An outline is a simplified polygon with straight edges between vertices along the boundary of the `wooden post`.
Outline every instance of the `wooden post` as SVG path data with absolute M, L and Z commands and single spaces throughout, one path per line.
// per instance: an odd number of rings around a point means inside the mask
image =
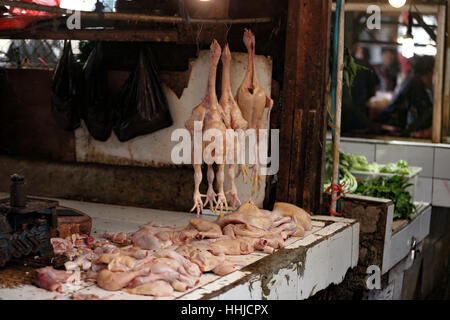
M 437 51 L 435 59 L 434 76 L 435 78 L 433 91 L 434 99 L 433 110 L 432 133 L 432 143 L 441 143 L 442 111 L 443 83 L 443 72 L 445 52 L 444 46 L 445 38 L 445 6 L 440 6 L 440 9 L 438 13 L 438 17 L 437 21 L 438 25 L 437 30 L 437 39 L 436 43 L 437 47 Z
M 345 0 L 342 0 L 342 5 L 339 16 L 339 24 L 338 45 L 337 68 L 336 102 L 334 121 L 335 126 L 334 130 L 333 145 L 333 163 L 332 180 L 332 184 L 338 184 L 339 165 L 340 132 L 341 126 L 341 114 L 342 100 L 343 78 L 343 74 L 344 44 L 344 39 L 345 7 Z M 336 212 L 337 202 L 332 200 L 331 204 L 331 208 L 332 212 Z M 333 200 L 338 196 L 332 187 L 331 195 Z
M 331 4 L 331 0 L 289 0 L 286 39 L 285 65 L 283 87 L 283 99 L 280 132 L 280 153 L 281 165 L 278 173 L 277 200 L 289 202 L 301 206 L 310 212 L 317 212 L 320 208 L 322 197 L 326 135 L 326 107 L 325 98 L 328 73 L 329 41 Z

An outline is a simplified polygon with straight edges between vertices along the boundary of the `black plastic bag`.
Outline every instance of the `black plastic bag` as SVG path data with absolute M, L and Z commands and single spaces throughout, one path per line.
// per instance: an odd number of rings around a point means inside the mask
M 138 136 L 148 134 L 167 127 L 171 126 L 173 122 L 168 107 L 166 98 L 162 90 L 155 66 L 152 54 L 149 48 L 142 48 L 139 53 L 138 61 L 136 69 L 127 80 L 120 94 L 119 102 L 115 112 L 115 125 L 113 129 L 119 140 L 123 142 Z
M 52 96 L 52 113 L 56 120 L 58 126 L 65 130 L 74 130 L 80 126 L 80 113 L 76 99 L 77 75 L 78 74 L 75 61 L 73 55 L 70 41 L 65 41 L 64 45 L 63 54 L 56 67 L 51 88 Z
M 109 95 L 108 86 L 107 71 L 104 65 L 102 44 L 99 41 L 91 52 L 83 68 L 83 74 L 80 85 L 82 89 L 80 90 L 82 94 L 81 98 L 83 107 L 82 116 L 90 134 L 95 139 L 101 141 L 105 141 L 110 137 L 112 128 L 112 111 L 109 106 L 108 99 Z

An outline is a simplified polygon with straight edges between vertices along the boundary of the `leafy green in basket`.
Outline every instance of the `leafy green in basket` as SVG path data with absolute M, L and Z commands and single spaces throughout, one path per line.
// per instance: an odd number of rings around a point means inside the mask
M 402 176 L 397 175 L 388 178 L 384 177 L 380 177 L 376 179 L 359 182 L 355 194 L 357 194 L 379 198 L 391 199 L 394 203 L 395 207 L 394 212 L 394 218 L 411 219 L 416 213 L 416 208 L 413 202 L 411 195 L 407 190 L 408 187 L 412 185 Z
M 403 175 L 407 175 L 411 173 L 412 173 L 413 169 L 409 168 L 408 163 L 404 160 L 400 160 L 396 163 L 390 163 L 381 168 L 380 172 L 385 173 L 394 173 Z

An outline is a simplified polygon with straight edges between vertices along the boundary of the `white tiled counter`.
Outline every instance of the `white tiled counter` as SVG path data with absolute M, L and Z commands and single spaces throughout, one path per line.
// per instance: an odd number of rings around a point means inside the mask
M 342 282 L 348 269 L 356 266 L 358 261 L 359 233 L 359 224 L 356 220 L 325 216 L 313 216 L 313 229 L 302 238 L 289 238 L 286 247 L 271 255 L 260 252 L 239 256 L 227 256 L 234 262 L 245 265 L 244 268 L 222 277 L 209 273 L 203 275 L 198 286 L 186 292 L 176 292 L 172 299 L 181 299 L 305 299 L 330 285 Z M 55 199 L 62 205 L 80 210 L 91 216 L 93 220 L 92 236 L 98 237 L 106 231 L 118 231 L 131 232 L 137 230 L 139 226 L 150 221 L 154 221 L 162 224 L 178 226 L 186 225 L 193 215 L 187 213 L 90 203 L 77 201 Z M 133 295 L 121 291 L 117 292 L 106 291 L 91 283 L 82 282 L 78 285 L 63 285 L 64 294 L 51 292 L 29 285 L 12 288 L 0 288 L 0 299 L 69 299 L 73 293 L 94 294 L 101 298 L 112 299 L 154 299 L 150 297 Z M 203 216 L 208 220 L 215 220 L 215 216 Z M 8 195 L 0 193 L 3 197 Z

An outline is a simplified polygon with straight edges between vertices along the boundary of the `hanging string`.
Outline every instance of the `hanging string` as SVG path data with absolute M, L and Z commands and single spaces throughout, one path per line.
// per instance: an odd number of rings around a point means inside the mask
M 229 30 L 231 29 L 232 25 L 230 22 L 229 27 L 227 23 L 225 23 L 225 27 L 227 28 L 226 30 L 225 39 L 225 43 L 228 43 L 228 38 Z
M 197 30 L 198 28 L 196 38 L 197 55 L 198 57 L 200 49 L 199 48 L 199 42 L 200 36 L 203 26 L 203 24 L 199 24 L 201 25 L 197 25 Z

